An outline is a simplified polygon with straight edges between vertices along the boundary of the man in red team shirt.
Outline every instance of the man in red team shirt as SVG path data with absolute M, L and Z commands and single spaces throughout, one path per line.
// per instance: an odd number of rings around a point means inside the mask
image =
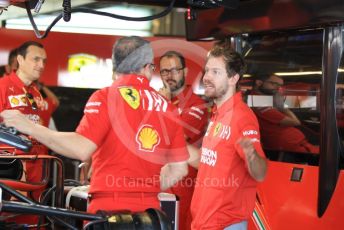
M 15 54 L 11 55 L 12 59 L 17 57 L 18 65 L 18 69 L 12 72 L 8 75 L 0 79 L 0 111 L 7 110 L 18 110 L 34 123 L 42 125 L 46 125 L 43 117 L 50 105 L 42 96 L 36 83 L 35 82 L 40 78 L 45 66 L 47 58 L 46 52 L 42 44 L 33 41 L 29 41 L 24 43 L 16 50 Z M 40 182 L 42 175 L 42 162 L 38 161 L 33 162 L 31 161 L 26 162 L 27 182 Z M 30 154 L 44 155 L 47 154 L 48 150 L 45 146 L 35 142 Z M 38 200 L 41 191 L 35 191 L 32 195 L 35 200 Z
M 168 51 L 160 57 L 160 75 L 163 82 L 164 82 L 165 88 L 161 90 L 163 95 L 172 100 L 170 101 L 177 106 L 178 112 L 180 115 L 181 123 L 184 129 L 184 133 L 186 141 L 199 147 L 203 138 L 208 120 L 207 102 L 197 95 L 193 93 L 193 90 L 191 86 L 185 84 L 185 80 L 188 70 L 185 64 L 185 59 L 183 55 L 175 51 Z M 179 229 L 184 230 L 190 229 L 191 220 L 190 205 L 194 188 L 194 182 L 197 175 L 197 171 L 194 167 L 189 167 L 189 175 L 172 188 L 171 192 L 177 195 L 180 200 L 180 208 L 179 217 L 180 215 Z
M 192 229 L 222 229 L 247 229 L 247 220 L 252 216 L 255 202 L 257 181 L 261 181 L 265 178 L 267 164 L 261 147 L 258 122 L 254 114 L 243 101 L 241 93 L 238 89 L 238 83 L 243 74 L 245 65 L 241 56 L 230 48 L 230 44 L 220 43 L 214 46 L 209 53 L 207 58 L 203 80 L 206 96 L 213 99 L 215 104 L 210 122 L 202 144 L 200 157 L 196 148 L 189 147 L 192 158 L 199 162 L 197 182 L 191 204 L 192 222 Z
M 280 76 L 265 74 L 259 74 L 255 82 L 253 94 L 264 95 L 269 95 L 273 96 L 274 103 L 273 107 L 252 107 L 258 119 L 261 129 L 262 143 L 264 148 L 272 150 L 280 150 L 298 152 L 302 152 L 319 153 L 319 146 L 316 146 L 309 143 L 302 131 L 296 127 L 301 125 L 300 121 L 292 111 L 284 106 L 284 101 L 283 97 L 279 92 L 280 88 L 285 84 L 283 80 Z
M 143 211 L 148 208 L 161 208 L 157 195 L 162 190 L 166 190 L 187 174 L 187 161 L 189 157 L 183 135 L 182 127 L 177 124 L 173 109 L 163 96 L 148 85 L 154 71 L 153 52 L 149 42 L 138 37 L 123 37 L 116 42 L 113 49 L 113 65 L 117 80 L 109 87 L 96 91 L 90 98 L 85 107 L 84 116 L 75 132 L 58 132 L 30 122 L 19 111 L 5 111 L 0 114 L 6 125 L 15 127 L 22 132 L 30 135 L 48 146 L 54 151 L 68 157 L 85 161 L 92 157 L 92 166 L 93 172 L 90 187 L 91 200 L 87 210 L 93 213 L 99 210 L 119 210 L 128 209 L 132 211 Z

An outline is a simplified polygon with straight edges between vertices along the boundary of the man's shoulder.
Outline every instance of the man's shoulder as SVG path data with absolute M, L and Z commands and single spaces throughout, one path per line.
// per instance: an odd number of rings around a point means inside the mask
M 106 87 L 104 88 L 95 90 L 92 94 L 89 99 L 89 101 L 99 100 L 102 99 L 106 99 L 109 94 L 109 88 L 111 87 Z
M 4 87 L 4 83 L 5 85 L 7 83 L 8 85 L 9 80 L 9 76 L 5 76 L 0 78 L 0 84 L 1 82 L 0 87 Z
M 187 104 L 199 105 L 200 104 L 207 104 L 207 101 L 201 97 L 202 96 L 197 94 L 193 91 L 192 87 L 188 87 L 184 90 L 183 94 Z
M 8 93 L 9 88 L 11 88 L 13 92 L 14 91 L 16 90 L 13 88 L 17 88 L 15 86 L 10 80 L 8 76 L 6 76 L 1 78 L 0 79 L 0 90 L 1 94 L 6 94 L 7 91 Z

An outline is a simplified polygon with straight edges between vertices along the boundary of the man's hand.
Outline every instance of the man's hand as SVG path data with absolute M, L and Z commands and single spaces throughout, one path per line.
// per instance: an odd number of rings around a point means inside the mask
M 188 172 L 188 168 L 187 163 L 186 161 L 182 162 L 177 162 L 169 163 L 165 165 L 161 168 L 160 175 L 160 187 L 162 191 L 163 191 L 171 187 L 175 184 L 185 176 L 186 176 Z
M 280 111 L 286 110 L 285 109 L 284 105 L 285 99 L 284 95 L 280 94 L 282 93 L 277 92 L 273 97 L 273 106 Z
M 265 177 L 267 169 L 267 164 L 266 160 L 259 155 L 258 155 L 253 144 L 253 140 L 249 138 L 245 137 L 238 140 L 238 142 L 242 148 L 246 158 L 248 170 L 251 176 L 257 181 L 263 181 Z
M 5 110 L 0 113 L 1 118 L 3 119 L 3 123 L 8 127 L 12 127 L 16 128 L 19 132 L 29 135 L 31 135 L 30 133 L 33 128 L 34 128 L 35 124 L 27 118 L 24 114 L 17 110 Z
M 167 82 L 163 81 L 164 87 L 160 88 L 158 92 L 163 96 L 169 100 L 171 100 L 172 96 L 171 90 L 169 84 Z
M 253 144 L 252 139 L 246 137 L 239 140 L 239 143 L 241 146 L 248 162 L 251 162 L 255 158 L 257 154 Z

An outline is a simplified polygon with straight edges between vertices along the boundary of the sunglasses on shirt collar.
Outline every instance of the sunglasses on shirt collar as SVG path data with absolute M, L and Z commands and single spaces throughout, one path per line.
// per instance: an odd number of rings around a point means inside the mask
M 37 104 L 34 99 L 32 94 L 27 92 L 26 91 L 25 95 L 27 98 L 30 104 L 32 109 L 35 110 L 39 109 L 38 108 Z

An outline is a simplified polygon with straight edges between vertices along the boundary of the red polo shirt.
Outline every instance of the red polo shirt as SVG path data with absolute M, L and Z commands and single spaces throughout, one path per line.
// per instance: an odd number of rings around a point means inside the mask
M 241 147 L 237 142 L 240 138 L 247 137 L 253 139 L 255 148 L 259 155 L 264 156 L 261 146 L 258 122 L 254 114 L 242 100 L 240 91 L 226 101 L 218 110 L 215 109 L 203 141 L 201 157 L 194 194 L 191 206 L 192 220 L 192 229 L 221 229 L 232 224 L 249 219 L 253 211 L 255 200 L 257 182 L 251 177 L 248 171 L 246 159 Z
M 171 100 L 173 104 L 177 106 L 180 117 L 180 122 L 184 130 L 184 133 L 189 143 L 194 144 L 199 147 L 200 145 L 206 129 L 206 125 L 208 124 L 208 115 L 207 102 L 197 95 L 193 93 L 192 86 L 187 86 L 183 91 Z M 195 179 L 197 175 L 197 171 L 195 168 L 188 166 L 189 172 L 187 176 L 171 189 L 172 193 L 177 195 L 180 199 L 180 210 L 179 214 L 180 218 L 179 225 L 179 229 L 185 230 L 190 229 L 191 221 L 190 206 L 194 189 L 194 185 Z
M 32 121 L 39 124 L 45 125 L 42 119 L 42 115 L 45 111 L 47 107 L 47 102 L 43 98 L 38 89 L 35 83 L 30 84 L 29 86 L 25 86 L 23 82 L 18 77 L 14 71 L 10 74 L 0 79 L 0 111 L 8 109 L 15 109 L 20 111 L 28 117 Z M 42 174 L 42 161 L 37 161 L 33 162 L 29 160 L 26 164 L 27 177 L 27 181 L 34 182 L 40 182 Z M 34 141 L 34 144 L 30 152 L 30 154 L 44 155 L 48 153 L 48 149 L 44 146 Z M 33 97 L 34 100 L 37 105 L 38 109 L 33 109 L 32 103 L 26 95 L 26 93 L 30 93 Z M 37 199 L 41 191 L 37 191 L 33 196 Z
M 28 117 L 32 121 L 39 124 L 45 125 L 42 118 L 43 113 L 48 109 L 47 103 L 43 98 L 38 89 L 37 84 L 33 83 L 26 87 L 23 82 L 18 77 L 14 71 L 11 74 L 0 79 L 0 111 L 8 109 L 15 109 L 20 111 Z M 47 149 L 42 147 L 41 145 L 37 146 L 37 142 L 32 149 L 30 154 L 47 154 Z M 29 98 L 26 95 L 26 93 L 31 94 L 38 108 L 34 110 Z
M 208 122 L 208 117 L 207 102 L 198 95 L 194 94 L 191 86 L 187 86 L 180 94 L 175 97 L 171 99 L 172 104 L 176 105 L 181 118 L 181 123 L 184 129 L 184 132 L 188 139 L 188 143 L 194 143 L 202 139 Z
M 11 74 L 0 79 L 0 111 L 8 109 L 15 109 L 20 111 L 26 115 L 29 119 L 38 124 L 42 124 L 42 120 L 41 117 L 42 111 L 46 109 L 45 107 L 46 103 L 43 99 L 35 83 L 30 84 L 29 86 L 25 86 L 24 84 L 13 71 Z M 26 96 L 26 93 L 30 93 L 33 97 L 36 103 L 37 103 L 38 109 L 35 110 L 33 109 L 29 100 Z
M 95 92 L 91 97 L 86 105 L 83 117 L 76 131 L 93 142 L 99 147 L 92 156 L 92 167 L 93 171 L 90 189 L 90 193 L 117 192 L 139 192 L 156 193 L 160 192 L 160 183 L 159 178 L 161 167 L 168 162 L 186 161 L 189 157 L 181 126 L 177 124 L 177 115 L 172 112 L 176 109 L 161 95 L 149 86 L 149 82 L 144 76 L 126 75 L 114 82 L 112 86 Z
M 48 97 L 44 99 L 45 103 L 43 112 L 41 116 L 41 117 L 43 121 L 43 125 L 47 127 L 49 127 L 50 120 L 54 111 L 57 109 L 57 105 L 55 101 Z
M 291 151 L 298 151 L 302 152 L 307 150 L 303 147 L 299 147 L 304 144 L 303 143 L 307 142 L 305 135 L 297 128 L 290 126 L 284 126 L 279 123 L 287 116 L 273 107 L 257 107 L 253 109 L 255 113 L 258 118 L 262 133 L 262 142 L 265 148 L 269 149 Z

